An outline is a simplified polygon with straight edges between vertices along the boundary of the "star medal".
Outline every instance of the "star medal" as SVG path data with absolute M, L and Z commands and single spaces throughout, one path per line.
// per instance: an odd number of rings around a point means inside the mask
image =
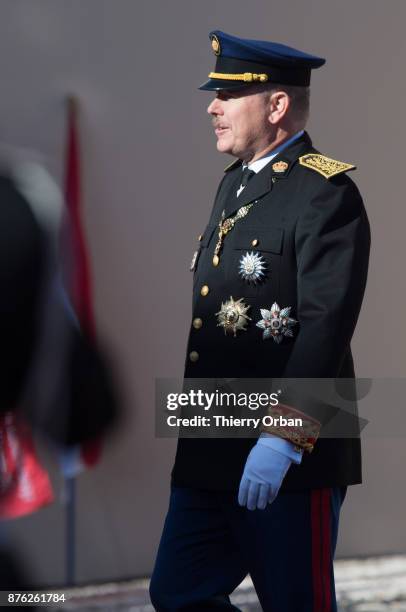
M 239 264 L 239 273 L 244 280 L 250 283 L 256 284 L 258 281 L 262 281 L 265 275 L 266 263 L 262 256 L 257 253 L 252 252 L 248 252 L 241 257 Z
M 275 301 L 270 310 L 264 309 L 260 309 L 262 319 L 256 323 L 256 326 L 263 330 L 263 338 L 264 340 L 272 337 L 277 344 L 281 343 L 284 337 L 293 337 L 293 330 L 290 328 L 297 324 L 297 320 L 289 317 L 291 307 L 286 307 L 281 310 L 279 306 Z
M 232 333 L 236 336 L 237 331 L 245 331 L 247 323 L 251 318 L 246 314 L 251 306 L 243 304 L 243 297 L 236 301 L 230 295 L 230 300 L 221 304 L 221 310 L 216 313 L 218 321 L 218 326 L 224 327 L 224 334 Z

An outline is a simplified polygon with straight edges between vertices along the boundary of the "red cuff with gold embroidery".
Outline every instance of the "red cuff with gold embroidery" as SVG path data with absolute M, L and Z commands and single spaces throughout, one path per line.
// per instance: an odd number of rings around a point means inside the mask
M 281 403 L 276 406 L 273 406 L 268 409 L 268 414 L 262 420 L 262 424 L 261 431 L 273 434 L 279 437 L 286 439 L 306 451 L 311 452 L 319 435 L 321 427 L 321 423 L 317 420 L 296 409 Z

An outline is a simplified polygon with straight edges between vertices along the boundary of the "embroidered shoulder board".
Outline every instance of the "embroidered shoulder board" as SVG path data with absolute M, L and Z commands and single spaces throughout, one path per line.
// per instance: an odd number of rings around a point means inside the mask
M 242 163 L 240 159 L 235 159 L 237 160 L 234 160 L 228 165 L 224 168 L 224 172 L 226 172 L 233 169 Z
M 320 154 L 311 153 L 300 157 L 299 160 L 300 165 L 304 166 L 319 173 L 327 179 L 347 171 L 355 169 L 354 165 L 332 159 Z

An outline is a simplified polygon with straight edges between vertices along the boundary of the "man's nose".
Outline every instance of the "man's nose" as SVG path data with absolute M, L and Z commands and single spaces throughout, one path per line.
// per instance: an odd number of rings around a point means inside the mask
M 221 102 L 216 96 L 210 104 L 207 109 L 207 112 L 212 115 L 219 115 L 223 114 L 222 105 L 221 106 Z

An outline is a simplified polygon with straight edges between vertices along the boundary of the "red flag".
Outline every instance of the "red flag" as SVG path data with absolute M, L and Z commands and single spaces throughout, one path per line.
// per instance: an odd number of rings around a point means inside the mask
M 30 430 L 17 414 L 9 412 L 1 416 L 0 421 L 0 519 L 13 519 L 36 511 L 54 500 L 50 481 L 47 473 L 40 464 L 35 451 Z
M 68 102 L 67 133 L 67 140 L 65 164 L 65 196 L 69 219 L 68 253 L 70 257 L 67 283 L 67 287 L 74 309 L 79 321 L 80 325 L 90 337 L 95 338 L 95 323 L 92 297 L 91 276 L 85 237 L 81 221 L 81 183 L 80 160 L 80 148 L 77 123 L 78 107 L 76 99 L 70 98 Z M 94 440 L 82 445 L 81 454 L 84 464 L 89 467 L 97 463 L 101 453 L 101 440 Z
M 94 314 L 93 309 L 89 261 L 86 246 L 84 233 L 81 222 L 81 183 L 79 143 L 77 123 L 77 104 L 74 99 L 70 99 L 68 105 L 67 144 L 66 153 L 65 186 L 65 198 L 69 216 L 70 228 L 69 238 L 70 242 L 69 255 L 74 258 L 70 266 L 68 284 L 68 289 L 72 303 L 81 326 L 91 337 L 95 336 Z

